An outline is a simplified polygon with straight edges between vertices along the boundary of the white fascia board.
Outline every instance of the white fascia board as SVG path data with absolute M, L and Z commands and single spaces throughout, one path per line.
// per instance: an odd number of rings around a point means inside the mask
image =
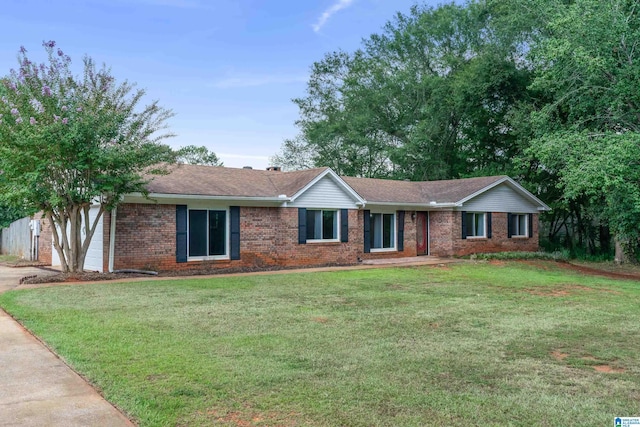
M 535 202 L 538 206 L 537 210 L 544 211 L 550 211 L 551 208 L 527 190 L 511 178 L 506 176 L 493 183 L 456 202 L 457 206 L 462 206 L 466 202 L 491 189 L 503 183 L 507 183 L 515 190 L 523 196 Z
M 304 187 L 291 197 L 289 201 L 293 202 L 294 201 L 310 188 L 323 178 L 328 175 L 332 179 L 356 200 L 356 205 L 360 205 L 364 206 L 366 202 L 363 198 L 331 169 L 327 168 L 326 170 L 318 175 Z
M 391 202 L 367 202 L 367 206 L 395 206 L 399 208 L 407 207 L 425 210 L 453 208 L 461 206 L 460 204 L 456 203 L 413 203 Z

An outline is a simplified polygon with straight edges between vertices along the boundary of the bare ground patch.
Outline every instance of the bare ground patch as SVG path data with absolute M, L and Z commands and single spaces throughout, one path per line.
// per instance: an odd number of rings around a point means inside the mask
M 606 373 L 625 373 L 626 369 L 622 367 L 615 366 L 600 359 L 594 356 L 590 355 L 585 355 L 572 360 L 577 360 L 587 362 L 587 367 L 591 368 L 597 372 Z M 572 363 L 566 359 L 571 359 L 569 353 L 566 353 L 560 350 L 553 350 L 550 354 L 556 361 L 560 362 L 564 362 L 566 364 Z

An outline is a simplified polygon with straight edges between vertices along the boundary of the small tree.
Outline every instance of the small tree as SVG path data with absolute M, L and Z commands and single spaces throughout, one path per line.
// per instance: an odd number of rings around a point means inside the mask
M 36 64 L 29 60 L 25 49 L 21 48 L 18 56 L 19 68 L 1 80 L 0 125 L 0 193 L 7 202 L 34 211 L 41 210 L 53 225 L 53 243 L 65 272 L 83 271 L 86 252 L 99 220 L 105 211 L 113 209 L 124 194 L 144 191 L 149 174 L 164 173 L 162 162 L 173 163 L 176 154 L 160 141 L 172 135 L 165 132 L 159 134 L 172 112 L 158 106 L 157 101 L 143 107 L 139 106 L 144 92 L 128 82 L 116 83 L 109 69 L 103 67 L 98 70 L 90 57 L 84 57 L 84 71 L 81 77 L 73 75 L 70 68 L 71 60 L 51 41 L 42 43 L 48 55 L 48 63 Z M 90 222 L 89 213 L 91 205 L 98 205 L 97 216 Z

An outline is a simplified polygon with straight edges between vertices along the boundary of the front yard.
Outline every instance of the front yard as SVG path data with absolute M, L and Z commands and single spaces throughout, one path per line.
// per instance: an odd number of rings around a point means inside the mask
M 559 269 L 554 263 L 484 262 L 438 267 L 405 268 L 334 272 L 64 286 L 10 292 L 0 296 L 0 305 L 33 331 L 141 426 L 189 425 L 268 426 L 355 426 L 492 425 L 593 426 L 612 425 L 614 416 L 640 416 L 640 282 L 582 276 Z

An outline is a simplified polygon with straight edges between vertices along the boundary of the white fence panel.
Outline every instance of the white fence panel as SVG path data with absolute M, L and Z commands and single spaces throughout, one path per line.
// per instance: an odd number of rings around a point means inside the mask
M 27 217 L 14 222 L 7 228 L 2 229 L 0 232 L 0 253 L 6 255 L 14 255 L 26 259 L 30 259 L 31 255 L 31 219 Z

